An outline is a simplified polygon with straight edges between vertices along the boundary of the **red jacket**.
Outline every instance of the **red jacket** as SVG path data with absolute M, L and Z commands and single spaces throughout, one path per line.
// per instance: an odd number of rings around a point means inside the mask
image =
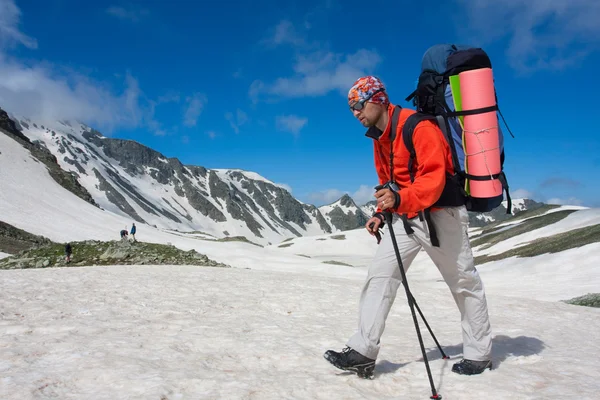
M 411 184 L 408 168 L 409 153 L 402 140 L 402 131 L 405 120 L 416 111 L 403 108 L 400 114 L 394 144 L 394 179 L 399 187 L 400 203 L 398 207 L 391 211 L 401 214 L 407 214 L 408 219 L 418 215 L 417 213 L 433 205 L 439 198 L 444 188 L 446 180 L 446 172 L 454 174 L 451 151 L 438 126 L 430 121 L 422 121 L 416 127 L 413 136 L 413 140 L 416 156 L 414 163 L 414 182 Z M 374 151 L 375 165 L 380 185 L 390 181 L 390 134 L 391 122 L 394 105 L 390 104 L 388 108 L 389 121 L 387 126 L 379 138 L 374 140 Z M 382 212 L 378 205 L 377 211 Z M 432 208 L 433 212 L 437 208 Z

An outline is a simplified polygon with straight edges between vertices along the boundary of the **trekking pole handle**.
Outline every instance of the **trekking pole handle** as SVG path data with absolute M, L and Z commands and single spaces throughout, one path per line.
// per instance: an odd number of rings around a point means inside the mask
M 400 189 L 396 183 L 392 182 L 387 182 L 384 184 L 382 184 L 375 186 L 374 190 L 378 191 L 382 189 L 387 188 L 391 190 L 396 192 L 400 190 Z

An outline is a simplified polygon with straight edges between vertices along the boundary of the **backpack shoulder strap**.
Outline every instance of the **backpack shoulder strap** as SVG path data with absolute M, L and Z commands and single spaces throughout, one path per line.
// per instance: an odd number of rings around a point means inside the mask
M 393 149 L 393 143 L 396 136 L 400 115 L 402 108 L 401 106 L 395 106 L 393 112 L 391 121 L 390 132 L 389 137 L 390 135 L 390 182 L 395 182 L 394 177 L 394 172 Z
M 392 116 L 390 131 L 390 141 L 392 144 L 394 140 L 397 132 L 398 122 L 399 124 L 399 119 L 402 108 L 401 106 L 395 106 L 394 109 Z
M 403 127 L 402 134 L 403 141 L 409 153 L 409 161 L 408 166 L 410 177 L 412 183 L 414 180 L 413 165 L 416 158 L 416 154 L 412 138 L 417 125 L 422 121 L 427 120 L 435 120 L 437 117 L 417 112 L 408 117 Z

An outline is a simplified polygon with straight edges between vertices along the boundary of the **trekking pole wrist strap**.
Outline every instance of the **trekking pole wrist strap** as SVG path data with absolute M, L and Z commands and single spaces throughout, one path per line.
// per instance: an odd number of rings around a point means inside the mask
M 380 228 L 382 228 L 385 224 L 385 219 L 383 213 L 380 212 L 376 212 L 373 216 L 373 217 L 377 217 L 381 221 Z

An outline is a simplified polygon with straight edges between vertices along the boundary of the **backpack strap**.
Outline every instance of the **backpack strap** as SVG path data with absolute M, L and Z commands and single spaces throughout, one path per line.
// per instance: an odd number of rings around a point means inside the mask
M 402 134 L 404 144 L 407 149 L 409 153 L 409 159 L 408 166 L 411 182 L 414 182 L 414 162 L 416 158 L 416 154 L 412 138 L 414 131 L 419 123 L 424 120 L 435 120 L 437 117 L 417 112 L 409 116 L 406 121 L 403 127 Z
M 408 117 L 403 127 L 402 133 L 403 141 L 409 153 L 409 158 L 408 167 L 411 183 L 414 182 L 414 163 L 416 159 L 416 153 L 413 141 L 413 133 L 419 123 L 425 120 L 436 120 L 437 117 L 417 112 Z M 423 218 L 426 222 L 429 230 L 431 243 L 435 247 L 439 247 L 439 240 L 434 226 L 431 219 L 430 208 L 426 208 L 423 212 L 419 212 L 419 217 L 422 222 Z M 410 233 L 414 232 L 406 220 L 406 216 L 404 214 L 404 223 L 405 229 L 408 235 L 410 228 Z
M 397 133 L 397 129 L 400 115 L 402 108 L 401 106 L 395 106 L 393 112 L 391 121 L 390 134 L 389 133 L 390 141 L 390 182 L 393 183 L 395 182 L 394 177 L 394 167 L 393 156 L 394 158 L 393 151 L 393 143 Z
M 392 115 L 390 137 L 390 182 L 394 182 L 393 171 L 393 142 L 396 136 L 400 116 L 401 108 L 400 106 L 396 106 Z M 415 233 L 408 221 L 406 214 L 401 214 L 400 217 L 402 220 L 405 231 L 408 235 Z

